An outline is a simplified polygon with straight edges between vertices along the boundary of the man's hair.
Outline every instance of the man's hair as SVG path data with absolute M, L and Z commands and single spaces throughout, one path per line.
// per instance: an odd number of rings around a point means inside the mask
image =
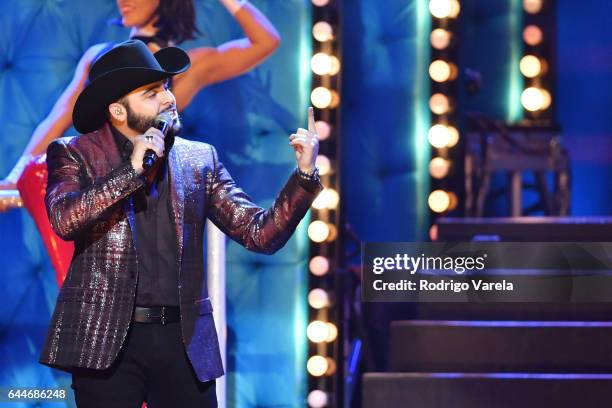
M 167 43 L 171 41 L 179 44 L 187 40 L 194 39 L 197 34 L 201 34 L 196 25 L 195 9 L 193 0 L 160 0 L 159 6 L 156 12 L 159 18 L 155 25 L 159 30 L 155 36 Z

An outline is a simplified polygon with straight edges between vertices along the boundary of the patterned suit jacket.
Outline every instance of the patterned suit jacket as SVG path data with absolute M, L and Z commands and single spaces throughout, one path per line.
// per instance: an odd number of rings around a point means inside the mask
M 135 226 L 132 194 L 145 184 L 129 163 L 122 163 L 109 124 L 96 131 L 76 137 L 61 138 L 50 144 L 47 151 L 48 183 L 45 201 L 49 219 L 54 230 L 62 239 L 75 241 L 75 252 L 66 279 L 60 290 L 40 360 L 43 364 L 62 369 L 77 367 L 104 369 L 112 364 L 119 352 L 128 332 L 134 306 L 138 267 L 135 245 Z M 223 370 L 209 296 L 202 249 L 205 222 L 208 217 L 227 235 L 250 250 L 268 254 L 274 253 L 286 243 L 321 188 L 320 182 L 313 186 L 304 181 L 294 172 L 270 208 L 265 210 L 257 206 L 234 182 L 211 145 L 177 138 L 168 155 L 171 203 L 178 251 L 179 291 L 182 338 L 189 358 L 200 381 L 205 381 L 222 376 Z

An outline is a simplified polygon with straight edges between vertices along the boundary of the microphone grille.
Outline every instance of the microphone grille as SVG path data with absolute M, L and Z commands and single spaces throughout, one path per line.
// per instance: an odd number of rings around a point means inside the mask
M 159 114 L 158 114 L 155 121 L 156 125 L 159 124 L 163 123 L 170 124 L 173 122 L 173 116 L 171 112 L 166 111 Z

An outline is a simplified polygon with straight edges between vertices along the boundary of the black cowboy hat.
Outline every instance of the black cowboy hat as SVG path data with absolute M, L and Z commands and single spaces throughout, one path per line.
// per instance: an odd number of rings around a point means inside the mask
M 119 44 L 104 54 L 93 64 L 89 73 L 89 82 L 78 97 L 74 107 L 72 117 L 74 126 L 80 133 L 87 133 L 99 129 L 104 123 L 107 117 L 107 110 L 108 106 L 130 92 L 144 85 L 162 80 L 187 70 L 190 65 L 190 60 L 186 52 L 176 47 L 170 47 L 164 48 L 153 54 L 143 42 L 138 40 L 130 40 Z

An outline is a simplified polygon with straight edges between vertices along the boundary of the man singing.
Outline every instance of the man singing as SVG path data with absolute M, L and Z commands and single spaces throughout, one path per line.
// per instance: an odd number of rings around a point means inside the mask
M 143 42 L 128 41 L 120 44 L 99 58 L 91 68 L 88 84 L 77 99 L 73 113 L 73 123 L 82 136 L 61 138 L 50 144 L 46 153 L 49 176 L 45 201 L 52 228 L 62 239 L 75 241 L 75 252 L 68 274 L 59 294 L 40 362 L 72 373 L 72 385 L 78 407 L 137 408 L 145 400 L 150 407 L 216 407 L 215 380 L 223 371 L 210 300 L 208 296 L 202 249 L 203 232 L 206 218 L 211 219 L 224 233 L 250 250 L 271 255 L 286 243 L 322 187 L 315 166 L 318 144 L 312 108 L 309 112 L 308 130 L 300 129 L 289 137 L 296 154 L 297 167 L 269 210 L 260 208 L 236 185 L 212 146 L 175 137 L 181 129 L 174 97 L 167 85 L 171 78 L 190 68 L 189 56 L 179 48 L 169 47 L 152 54 Z M 163 118 L 171 125 L 166 136 L 154 126 Z M 152 166 L 142 166 L 145 156 L 152 158 Z

